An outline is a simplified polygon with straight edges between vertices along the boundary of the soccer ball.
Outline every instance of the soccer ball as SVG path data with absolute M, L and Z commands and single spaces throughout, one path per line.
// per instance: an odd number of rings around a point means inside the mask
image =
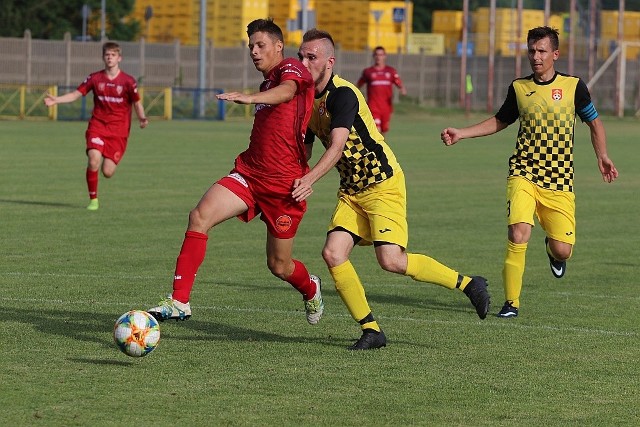
M 136 357 L 142 357 L 147 355 L 157 347 L 160 337 L 160 330 L 158 322 L 153 316 L 146 312 L 141 310 L 132 310 L 119 317 L 114 326 L 113 334 L 115 343 L 121 351 L 129 356 Z

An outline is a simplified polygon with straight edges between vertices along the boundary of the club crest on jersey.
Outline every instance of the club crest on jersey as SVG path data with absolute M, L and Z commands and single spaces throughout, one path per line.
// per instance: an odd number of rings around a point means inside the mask
M 559 101 L 563 98 L 562 89 L 556 88 L 558 89 L 552 89 L 552 99 L 555 101 Z
M 324 101 L 323 101 L 319 104 L 318 111 L 319 115 L 321 116 L 325 114 L 326 110 L 326 106 Z
M 123 87 L 120 85 L 119 84 L 116 88 L 116 90 L 119 96 L 120 95 L 121 95 L 123 91 Z
M 276 230 L 279 232 L 286 232 L 290 228 L 292 224 L 292 220 L 290 216 L 286 215 L 281 215 L 276 219 L 275 224 Z

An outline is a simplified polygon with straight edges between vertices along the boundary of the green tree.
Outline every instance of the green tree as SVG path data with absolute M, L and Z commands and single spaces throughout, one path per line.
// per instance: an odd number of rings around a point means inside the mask
M 62 39 L 65 33 L 69 32 L 73 38 L 82 35 L 82 4 L 87 4 L 92 11 L 90 28 L 95 28 L 89 33 L 95 40 L 100 40 L 100 20 L 101 0 L 69 0 L 65 1 L 47 0 L 1 0 L 0 5 L 0 37 L 22 37 L 26 29 L 31 31 L 31 37 L 41 39 Z M 108 0 L 106 4 L 106 21 L 108 22 L 106 34 L 107 39 L 128 41 L 136 38 L 140 32 L 141 24 L 135 20 L 124 20 L 133 10 L 134 0 Z

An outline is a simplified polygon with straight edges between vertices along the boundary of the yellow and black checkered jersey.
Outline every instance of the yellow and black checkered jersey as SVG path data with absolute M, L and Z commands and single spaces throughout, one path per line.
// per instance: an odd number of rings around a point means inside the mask
M 598 115 L 591 101 L 587 86 L 581 79 L 557 72 L 553 79 L 547 82 L 537 82 L 533 75 L 515 80 L 510 85 L 506 99 L 496 116 L 499 121 L 510 124 L 519 118 L 520 123 L 515 150 L 509 160 L 509 176 L 521 176 L 543 188 L 572 192 L 574 174 L 573 163 L 574 129 L 577 113 L 583 121 L 593 121 Z
M 364 97 L 359 89 L 349 82 L 334 74 L 322 93 L 316 95 L 312 115 L 308 125 L 308 130 L 305 143 L 311 144 L 317 136 L 325 147 L 329 146 L 331 130 L 335 128 L 345 128 L 350 130 L 342 155 L 336 165 L 340 175 L 340 190 L 348 194 L 355 194 L 372 184 L 380 182 L 391 177 L 400 167 L 393 152 L 385 142 L 383 137 L 377 129 L 372 115 Z

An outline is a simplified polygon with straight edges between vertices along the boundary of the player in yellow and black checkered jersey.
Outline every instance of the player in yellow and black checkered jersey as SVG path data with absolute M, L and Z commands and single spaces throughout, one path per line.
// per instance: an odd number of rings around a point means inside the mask
M 509 88 L 506 100 L 496 115 L 480 123 L 463 129 L 447 128 L 442 131 L 441 138 L 446 145 L 452 145 L 462 139 L 489 135 L 502 130 L 519 118 L 520 124 L 515 150 L 509 161 L 509 173 L 507 191 L 508 243 L 502 276 L 506 301 L 498 317 L 518 317 L 526 251 L 534 222 L 534 212 L 546 234 L 545 243 L 552 273 L 558 279 L 566 272 L 566 261 L 571 255 L 575 239 L 575 199 L 573 191 L 573 165 L 574 127 L 577 115 L 590 128 L 591 140 L 604 182 L 613 182 L 619 174 L 608 156 L 604 127 L 592 102 L 587 86 L 581 79 L 557 72 L 553 66 L 559 55 L 558 31 L 549 27 L 539 27 L 530 30 L 527 37 L 528 55 L 533 74 L 513 81 Z
M 348 257 L 356 244 L 373 244 L 379 264 L 384 270 L 408 276 L 418 281 L 437 284 L 451 289 L 458 288 L 469 297 L 479 317 L 484 319 L 489 308 L 489 298 L 486 280 L 481 277 L 464 276 L 428 256 L 405 252 L 408 241 L 408 228 L 406 216 L 406 190 L 403 172 L 393 153 L 377 129 L 372 115 L 362 94 L 356 86 L 332 73 L 334 61 L 334 43 L 329 33 L 313 29 L 305 33 L 298 55 L 314 78 L 316 96 L 306 141 L 310 156 L 311 146 L 316 137 L 320 139 L 326 150 L 313 168 L 294 184 L 293 197 L 300 202 L 313 193 L 311 186 L 335 165 L 341 175 L 337 206 L 333 214 L 322 253 L 338 292 L 353 318 L 360 324 L 362 335 L 349 349 L 360 350 L 380 348 L 386 345 L 386 338 L 372 314 L 361 282 Z

